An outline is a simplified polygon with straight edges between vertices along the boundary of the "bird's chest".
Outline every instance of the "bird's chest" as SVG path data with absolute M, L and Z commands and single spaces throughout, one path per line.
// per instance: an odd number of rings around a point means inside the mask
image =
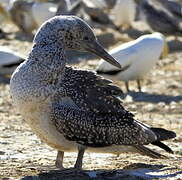
M 30 105 L 29 106 L 27 110 L 28 112 L 23 111 L 21 113 L 26 122 L 28 123 L 32 130 L 42 141 L 47 143 L 52 142 L 52 143 L 55 141 L 53 135 L 54 137 L 54 131 L 56 131 L 56 129 L 54 125 L 49 116 L 50 112 L 50 108 L 48 104 L 44 105 L 38 104 L 34 107 Z
M 31 128 L 34 133 L 39 137 L 41 141 L 58 150 L 65 151 L 75 151 L 76 149 L 76 144 L 73 142 L 68 141 L 61 132 L 58 131 L 54 123 L 54 122 L 50 116 L 51 112 L 51 105 L 50 101 L 44 101 L 44 103 L 40 102 L 32 103 L 26 103 L 26 108 L 19 106 L 19 110 L 21 114 L 25 120 Z
M 35 133 L 42 139 L 44 135 L 47 131 L 48 127 L 51 125 L 51 121 L 49 117 L 50 108 L 50 103 L 47 99 L 47 101 L 43 101 L 35 100 L 33 97 L 32 99 L 28 101 L 23 101 L 25 100 L 18 98 L 20 99 L 15 99 L 14 102 L 15 106 L 18 111 L 29 125 L 33 131 Z
M 75 149 L 72 143 L 66 140 L 63 135 L 57 130 L 50 116 L 53 102 L 60 100 L 58 99 L 56 93 L 58 90 L 56 86 L 55 87 L 56 81 L 54 84 L 51 80 L 55 78 L 51 78 L 49 82 L 49 77 L 53 77 L 49 74 L 38 73 L 35 75 L 32 71 L 32 67 L 29 74 L 30 68 L 23 67 L 22 68 L 23 64 L 14 74 L 11 79 L 10 87 L 12 99 L 13 99 L 13 103 L 18 111 L 29 125 L 34 133 L 44 142 L 50 146 L 57 149 L 71 151 Z M 37 68 L 33 68 L 34 72 Z M 44 79 L 43 76 L 47 76 Z
M 54 148 L 60 150 L 71 151 L 75 151 L 77 146 L 73 143 L 65 139 L 65 137 L 57 130 L 55 125 L 50 116 L 51 112 L 52 105 L 52 101 L 53 97 L 51 96 L 46 97 L 48 98 L 44 98 L 32 96 L 31 97 L 27 96 L 20 95 L 18 96 L 13 96 L 13 100 L 16 107 L 16 108 L 31 128 L 34 133 L 45 143 Z

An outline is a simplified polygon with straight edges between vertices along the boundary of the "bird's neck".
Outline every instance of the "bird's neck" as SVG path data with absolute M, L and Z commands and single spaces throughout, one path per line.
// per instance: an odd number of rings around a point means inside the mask
M 59 70 L 64 69 L 66 61 L 65 55 L 65 51 L 63 43 L 61 42 L 53 41 L 55 42 L 44 44 L 34 44 L 34 45 L 28 59 L 30 61 L 34 61 L 34 63 L 38 65 L 41 69 L 41 70 L 45 68 L 46 71 L 49 70 L 57 72 L 55 71 Z

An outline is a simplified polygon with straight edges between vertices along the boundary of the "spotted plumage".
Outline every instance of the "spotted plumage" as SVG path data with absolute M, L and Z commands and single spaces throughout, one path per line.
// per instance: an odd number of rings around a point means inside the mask
M 52 118 L 55 122 L 57 128 L 68 140 L 75 141 L 80 144 L 92 147 L 106 146 L 115 144 L 120 145 L 128 145 L 147 144 L 156 140 L 157 138 L 151 130 L 147 128 L 146 129 L 136 122 L 128 113 L 122 114 L 113 114 L 111 113 L 99 114 L 92 112 L 86 112 L 79 109 L 72 108 L 68 106 L 63 106 L 59 104 L 53 106 L 54 107 L 52 112 L 53 114 Z
M 77 70 L 70 68 L 72 67 L 67 67 L 66 66 L 65 71 L 66 76 L 64 78 L 62 83 L 67 92 L 67 95 L 71 97 L 75 103 L 79 106 L 81 110 L 92 111 L 98 113 L 114 113 L 121 112 L 125 113 L 126 112 L 124 108 L 122 107 L 121 102 L 116 96 L 121 96 L 123 91 L 116 86 L 112 85 L 110 80 L 105 79 L 100 76 L 97 76 L 94 72 L 90 71 L 82 70 Z M 72 77 L 72 79 L 69 78 Z
M 152 157 L 159 158 L 163 156 L 143 146 L 150 143 L 157 145 L 169 152 L 170 148 L 169 149 L 159 140 L 165 140 L 175 137 L 175 133 L 163 129 L 153 128 L 147 126 L 135 120 L 133 114 L 124 109 L 121 100 L 117 97 L 122 95 L 122 91 L 118 87 L 114 86 L 110 80 L 105 79 L 91 71 L 75 69 L 71 67 L 66 66 L 66 58 L 65 53 L 66 49 L 86 50 L 94 53 L 119 68 L 121 67 L 112 56 L 109 55 L 98 42 L 91 29 L 86 23 L 79 18 L 74 16 L 58 16 L 49 20 L 43 24 L 37 33 L 34 40 L 34 44 L 27 60 L 18 67 L 12 76 L 10 86 L 12 98 L 17 109 L 28 123 L 32 129 L 42 141 L 46 143 L 50 146 L 58 150 L 58 154 L 56 164 L 59 168 L 63 168 L 62 164 L 64 152 L 75 151 L 78 149 L 78 156 L 75 164 L 75 168 L 81 168 L 83 156 L 86 149 L 98 152 L 98 149 L 103 152 L 110 153 L 119 153 L 127 151 L 141 152 Z

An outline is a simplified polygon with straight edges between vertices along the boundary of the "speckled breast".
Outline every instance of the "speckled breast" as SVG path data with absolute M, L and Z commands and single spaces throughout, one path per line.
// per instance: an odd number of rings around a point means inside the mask
M 45 87 L 39 87 L 36 85 L 36 81 L 32 83 L 31 77 L 29 80 L 29 76 L 27 71 L 25 75 L 24 72 L 20 66 L 15 72 L 12 77 L 11 79 L 10 86 L 10 91 L 13 101 L 13 103 L 18 111 L 30 126 L 32 130 L 42 141 L 46 143 L 50 146 L 54 148 L 59 150 L 70 151 L 74 151 L 76 150 L 76 146 L 74 142 L 71 142 L 65 139 L 63 135 L 58 131 L 57 130 L 51 119 L 49 115 L 51 110 L 51 97 L 47 96 L 43 96 L 39 93 L 40 89 L 42 89 Z

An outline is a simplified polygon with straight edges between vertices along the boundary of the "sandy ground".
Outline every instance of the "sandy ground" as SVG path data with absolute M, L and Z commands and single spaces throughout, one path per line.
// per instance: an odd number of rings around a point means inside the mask
M 142 93 L 137 93 L 136 82 L 131 82 L 131 88 L 133 91 L 127 94 L 123 102 L 126 108 L 135 113 L 137 119 L 145 123 L 158 127 L 163 127 L 174 131 L 178 134 L 175 139 L 165 142 L 174 150 L 174 154 L 166 154 L 163 150 L 151 146 L 152 149 L 156 149 L 157 151 L 166 155 L 168 159 L 157 160 L 137 154 L 122 154 L 119 156 L 108 154 L 101 154 L 85 153 L 84 160 L 83 171 L 59 171 L 55 169 L 54 162 L 56 155 L 56 151 L 40 141 L 13 107 L 9 92 L 9 83 L 0 83 L 0 169 L 0 179 L 5 180 L 14 179 L 33 180 L 59 180 L 70 180 L 95 179 L 99 180 L 110 179 L 160 179 L 182 179 L 182 125 L 181 121 L 182 111 L 182 51 L 176 51 L 172 49 L 174 53 L 170 53 L 168 57 L 159 61 L 156 67 L 150 72 L 142 83 Z M 0 44 L 11 48 L 18 51 L 26 56 L 31 47 L 31 42 L 25 41 L 21 34 L 16 33 L 16 28 L 12 34 L 12 28 L 7 28 L 10 33 L 9 40 L 0 39 Z M 76 157 L 76 153 L 65 153 L 64 166 L 68 168 L 72 167 L 75 162 Z M 79 64 L 82 66 L 93 69 L 99 61 L 97 60 Z M 124 83 L 120 82 L 116 82 L 121 88 L 125 91 Z M 182 38 L 177 41 L 182 42 Z

